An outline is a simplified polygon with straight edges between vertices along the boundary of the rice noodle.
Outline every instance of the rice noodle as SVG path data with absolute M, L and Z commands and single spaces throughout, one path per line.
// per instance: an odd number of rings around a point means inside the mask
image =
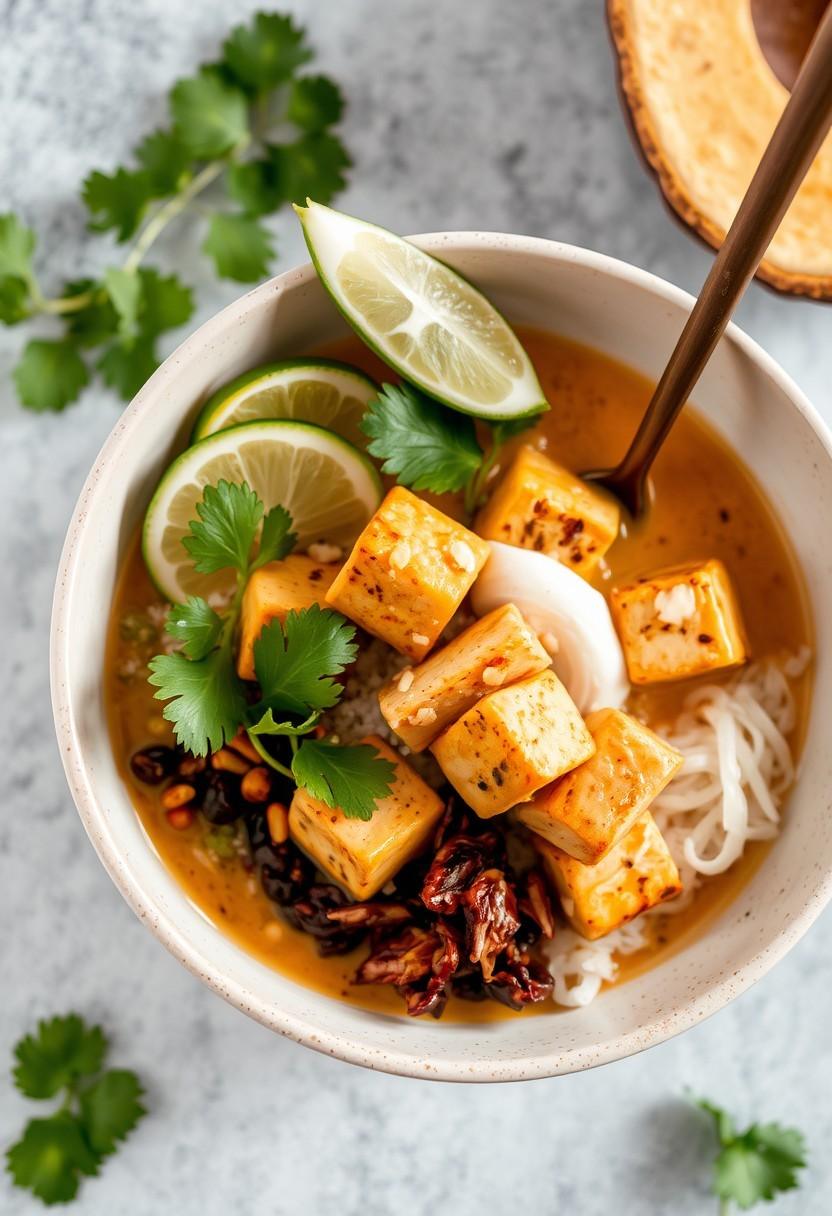
M 728 869 L 742 854 L 748 841 L 770 839 L 779 831 L 779 809 L 796 773 L 787 737 L 796 724 L 796 708 L 789 681 L 801 677 L 811 656 L 805 647 L 796 654 L 757 662 L 725 685 L 707 684 L 694 689 L 685 699 L 681 714 L 671 726 L 658 732 L 683 754 L 685 761 L 681 771 L 650 808 L 681 874 L 685 894 L 652 913 L 671 914 L 686 910 L 703 881 Z M 547 960 L 556 981 L 553 996 L 557 1005 L 586 1006 L 617 973 L 616 955 L 629 955 L 651 944 L 650 913 L 592 943 L 570 929 L 561 929 L 547 950 Z

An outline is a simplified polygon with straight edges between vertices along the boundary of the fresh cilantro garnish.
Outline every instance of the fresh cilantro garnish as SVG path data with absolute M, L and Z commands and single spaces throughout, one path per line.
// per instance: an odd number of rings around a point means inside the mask
M 251 575 L 265 563 L 285 559 L 296 545 L 290 513 L 278 504 L 264 516 L 263 504 L 248 485 L 223 482 L 205 488 L 183 543 L 197 571 L 208 575 L 229 567 L 237 573 L 237 588 L 227 611 L 221 615 L 203 597 L 191 596 L 185 604 L 172 606 L 166 624 L 167 633 L 182 644 L 179 652 L 154 656 L 150 663 L 150 680 L 181 745 L 200 757 L 223 746 L 242 726 L 265 763 L 333 806 L 339 806 L 347 817 L 369 818 L 377 799 L 390 793 L 394 767 L 368 746 L 342 747 L 331 741 L 306 738 L 317 728 L 322 712 L 338 703 L 344 690 L 337 678 L 356 659 L 355 627 L 338 613 L 315 605 L 267 624 L 254 644 L 254 665 L 261 698 L 252 704 L 235 668 L 234 643 L 245 588 Z M 292 754 L 291 768 L 277 759 L 267 745 L 267 739 L 288 738 Z
M 299 714 L 330 708 L 339 701 L 342 689 L 332 677 L 341 673 L 357 656 L 357 647 L 354 642 L 355 628 L 338 613 L 313 604 L 309 609 L 288 614 L 284 624 L 276 617 L 264 628 L 254 645 L 254 665 L 262 696 L 262 708 Z
M 166 632 L 172 637 L 182 643 L 182 649 L 189 659 L 202 660 L 221 642 L 223 630 L 223 620 L 203 597 L 190 596 L 185 604 L 174 606 L 168 616 L 165 625 Z
M 772 1200 L 777 1193 L 797 1188 L 800 1184 L 796 1173 L 806 1165 L 806 1146 L 804 1137 L 798 1130 L 774 1124 L 753 1124 L 741 1133 L 737 1131 L 733 1120 L 727 1112 L 706 1100 L 700 1100 L 697 1104 L 712 1117 L 720 1147 L 714 1166 L 713 1190 L 721 1202 L 721 1213 L 728 1213 L 732 1204 L 745 1211 L 759 1202 Z
M 170 126 L 148 133 L 133 150 L 133 163 L 89 173 L 81 190 L 91 231 L 108 233 L 129 246 L 122 262 L 97 277 L 77 275 L 53 298 L 43 292 L 34 268 L 35 233 L 12 214 L 0 215 L 0 324 L 15 325 L 45 315 L 63 328 L 57 340 L 40 338 L 27 344 L 13 375 L 22 405 L 37 411 L 61 411 L 80 395 L 94 368 L 121 397 L 131 399 L 159 364 L 158 337 L 186 323 L 194 308 L 189 287 L 142 264 L 162 231 L 195 206 L 203 192 L 224 178 L 227 210 L 221 193 L 210 213 L 202 248 L 220 275 L 243 283 L 265 278 L 274 254 L 273 234 L 260 218 L 309 195 L 327 203 L 344 185 L 350 158 L 332 129 L 343 113 L 343 99 L 337 86 L 326 77 L 300 74 L 312 56 L 304 31 L 287 15 L 260 13 L 233 30 L 223 46 L 221 58 L 174 84 L 169 97 Z
M 448 409 L 408 384 L 381 386 L 378 397 L 370 402 L 360 427 L 370 437 L 369 452 L 383 461 L 383 472 L 396 475 L 398 483 L 416 490 L 427 490 L 437 493 L 464 490 L 466 510 L 470 513 L 480 504 L 488 476 L 505 442 L 538 421 L 534 417 L 495 423 L 491 427 L 491 443 L 486 453 L 480 446 L 473 421 L 470 417 Z
M 340 808 L 346 817 L 367 821 L 372 817 L 376 801 L 384 798 L 390 793 L 395 775 L 395 764 L 379 756 L 378 750 L 368 744 L 341 746 L 327 740 L 306 739 L 300 746 L 292 759 L 292 772 L 297 784 L 332 808 Z
M 104 1158 L 116 1150 L 118 1142 L 125 1138 L 146 1112 L 140 1101 L 144 1093 L 135 1074 L 125 1070 L 102 1070 L 108 1043 L 100 1027 L 88 1027 L 76 1014 L 40 1022 L 36 1034 L 25 1036 L 14 1049 L 17 1062 L 13 1076 L 18 1089 L 28 1098 L 45 1099 L 63 1094 L 62 1106 L 50 1116 L 30 1120 L 20 1139 L 6 1151 L 7 1168 L 15 1185 L 29 1190 L 46 1204 L 67 1203 L 75 1197 L 82 1176 L 95 1176 Z

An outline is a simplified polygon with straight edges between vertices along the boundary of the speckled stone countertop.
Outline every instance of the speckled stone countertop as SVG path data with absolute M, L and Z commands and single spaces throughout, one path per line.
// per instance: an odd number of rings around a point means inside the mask
M 47 644 L 52 585 L 64 531 L 86 472 L 118 413 L 114 399 L 98 386 L 61 417 L 39 417 L 19 411 L 7 378 L 21 334 L 3 329 L 0 333 L 0 574 L 3 797 L 0 812 L 0 923 L 2 927 L 0 1069 L 19 1034 L 39 1016 L 73 1007 L 111 1027 L 116 1060 L 136 1067 L 147 1081 L 151 1114 L 98 1178 L 85 1183 L 76 1211 L 110 1216 L 326 1213 L 478 1216 L 482 1211 L 642 1216 L 711 1214 L 705 1127 L 681 1099 L 686 1084 L 724 1102 L 742 1118 L 764 1116 L 795 1122 L 809 1132 L 813 1163 L 805 1187 L 767 1210 L 804 1215 L 832 1211 L 832 1057 L 830 1053 L 829 914 L 774 972 L 712 1021 L 644 1055 L 586 1074 L 516 1086 L 454 1087 L 376 1075 L 325 1059 L 268 1033 L 203 988 L 141 927 L 101 867 L 72 808 L 54 742 L 48 689 Z M 321 65 L 345 84 L 351 104 L 343 133 L 358 165 L 342 205 L 401 231 L 484 228 L 552 236 L 614 254 L 696 291 L 711 256 L 672 222 L 633 151 L 619 106 L 600 0 L 478 0 L 478 4 L 309 0 L 287 5 L 308 23 Z M 5 0 L 0 5 L 0 211 L 19 210 L 40 232 L 40 264 L 51 288 L 107 255 L 107 241 L 86 234 L 77 189 L 87 171 L 122 164 L 129 147 L 163 118 L 164 96 L 172 80 L 212 54 L 227 29 L 254 7 L 247 1 Z M 784 300 L 754 286 L 740 310 L 740 323 L 777 358 L 832 421 L 832 310 Z M 159 262 L 175 266 L 198 290 L 196 325 L 239 293 L 234 284 L 218 284 L 197 252 L 199 238 L 184 225 L 161 246 Z M 0 1080 L 0 1140 L 8 1143 L 32 1108 Z M 285 216 L 275 223 L 282 268 L 302 260 L 301 240 Z M 0 1211 L 12 1216 L 40 1209 L 0 1179 Z

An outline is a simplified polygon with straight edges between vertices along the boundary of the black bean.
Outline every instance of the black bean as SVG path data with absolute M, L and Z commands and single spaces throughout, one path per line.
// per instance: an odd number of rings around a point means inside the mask
M 200 777 L 197 788 L 197 805 L 208 822 L 215 825 L 222 825 L 232 823 L 242 815 L 243 802 L 240 792 L 240 781 L 237 775 L 208 768 Z
M 130 760 L 130 766 L 133 773 L 136 778 L 146 784 L 155 785 L 159 784 L 174 771 L 178 758 L 177 752 L 172 748 L 160 744 L 142 749 L 133 754 Z

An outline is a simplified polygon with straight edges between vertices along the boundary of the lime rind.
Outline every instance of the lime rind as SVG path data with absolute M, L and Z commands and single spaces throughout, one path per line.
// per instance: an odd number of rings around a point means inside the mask
M 196 419 L 191 436 L 192 444 L 228 426 L 250 421 L 285 418 L 325 426 L 361 448 L 367 443 L 358 425 L 367 404 L 378 393 L 378 386 L 369 376 L 351 365 L 335 360 L 306 357 L 273 362 L 251 369 L 222 386 L 205 402 Z M 318 384 L 327 400 L 308 410 L 310 417 L 301 416 Z M 293 389 L 305 394 L 305 400 L 291 401 Z M 291 414 L 283 413 L 287 408 L 293 410 Z
M 147 508 L 142 533 L 142 553 L 148 572 L 159 593 L 172 603 L 194 594 L 225 593 L 234 582 L 229 570 L 211 576 L 197 575 L 181 543 L 205 485 L 221 480 L 246 480 L 262 499 L 267 510 L 279 503 L 292 512 L 300 550 L 321 539 L 348 549 L 378 506 L 383 494 L 381 478 L 369 459 L 349 442 L 325 428 L 288 419 L 249 422 L 215 432 L 183 451 L 166 469 Z
M 305 208 L 296 206 L 312 261 L 325 288 L 344 318 L 374 352 L 404 378 L 449 407 L 492 422 L 534 416 L 549 408 L 533 365 L 506 319 L 484 296 L 457 271 L 391 232 L 308 200 Z M 362 286 L 366 295 L 364 313 L 354 306 L 337 280 L 348 257 L 355 253 L 357 241 L 362 234 L 386 244 L 387 251 L 409 258 L 415 276 L 428 284 L 431 274 L 439 278 L 441 287 L 456 295 L 450 307 L 448 295 L 440 308 L 442 292 L 419 292 L 394 274 L 377 273 Z M 366 322 L 367 312 L 383 313 L 382 284 L 386 284 L 393 298 L 397 290 L 403 302 L 397 323 L 388 327 L 386 338 Z M 466 392 L 462 392 L 466 363 L 476 366 L 487 391 L 474 398 L 475 376 L 469 379 Z M 434 358 L 433 375 L 423 353 L 443 351 L 445 375 L 438 372 L 438 360 Z M 396 312 L 396 300 L 388 301 L 388 311 Z M 501 378 L 510 391 L 498 393 Z M 364 260 L 372 268 L 372 256 L 365 253 Z M 439 336 L 444 332 L 450 336 L 444 342 Z M 431 341 L 424 338 L 432 328 Z M 444 323 L 451 316 L 454 326 Z

